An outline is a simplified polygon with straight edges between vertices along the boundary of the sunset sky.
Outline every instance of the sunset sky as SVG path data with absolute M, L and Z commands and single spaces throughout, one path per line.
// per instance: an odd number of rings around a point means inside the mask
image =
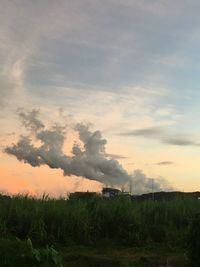
M 4 152 L 5 148 L 17 143 L 19 136 L 28 134 L 19 118 L 19 112 L 29 113 L 33 110 L 39 110 L 38 117 L 49 127 L 55 123 L 62 125 L 72 125 L 66 132 L 66 141 L 63 148 L 65 153 L 70 153 L 74 140 L 77 141 L 77 135 L 72 126 L 78 123 L 89 124 L 92 132 L 99 130 L 106 141 L 106 154 L 120 163 L 130 175 L 137 169 L 148 179 L 165 179 L 169 185 L 176 190 L 187 191 L 200 191 L 200 25 L 200 2 L 196 0 L 139 0 L 72 0 L 0 0 L 0 150 L 0 190 L 12 193 L 25 192 L 40 194 L 44 192 L 54 195 L 62 195 L 74 190 L 100 190 L 100 183 L 80 177 L 64 175 L 62 170 L 49 168 L 45 164 L 39 167 L 33 167 Z

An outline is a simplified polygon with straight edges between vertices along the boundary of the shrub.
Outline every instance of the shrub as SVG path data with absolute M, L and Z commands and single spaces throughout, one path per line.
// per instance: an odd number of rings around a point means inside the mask
M 30 267 L 62 267 L 61 261 L 57 251 L 52 247 L 47 246 L 46 248 L 41 248 L 39 249 L 33 248 L 32 243 L 30 239 L 23 241 L 19 239 L 0 239 L 0 266 L 3 267 L 15 267 L 13 266 L 25 267 L 29 266 Z

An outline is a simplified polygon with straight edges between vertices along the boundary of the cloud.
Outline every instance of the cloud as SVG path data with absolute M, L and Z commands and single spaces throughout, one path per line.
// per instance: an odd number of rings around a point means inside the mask
M 12 95 L 14 86 L 14 83 L 10 80 L 8 75 L 4 74 L 0 74 L 0 95 L 1 93 L 0 102 L 0 108 L 1 108 L 5 107 Z
M 193 141 L 189 139 L 184 138 L 184 137 L 177 138 L 175 137 L 176 138 L 171 137 L 173 138 L 164 139 L 163 142 L 164 143 L 172 145 L 181 146 L 200 146 L 200 143 Z
M 163 129 L 159 127 L 151 127 L 147 128 L 137 129 L 132 131 L 121 133 L 121 135 L 128 136 L 137 136 L 150 137 L 155 138 L 157 136 L 161 136 L 159 135 L 163 134 Z
M 107 153 L 106 156 L 110 158 L 117 159 L 126 159 L 128 158 L 122 155 L 117 154 Z
M 62 169 L 64 176 L 70 176 L 72 175 L 84 177 L 91 180 L 95 180 L 105 184 L 109 184 L 115 186 L 127 185 L 133 181 L 135 189 L 138 193 L 142 192 L 148 189 L 150 185 L 150 178 L 146 177 L 141 171 L 135 171 L 133 175 L 128 174 L 127 172 L 117 160 L 115 154 L 113 158 L 111 154 L 106 154 L 106 148 L 107 140 L 102 137 L 102 133 L 99 131 L 91 131 L 88 125 L 81 123 L 77 123 L 74 125 L 74 129 L 78 134 L 79 138 L 79 142 L 74 142 L 72 149 L 71 154 L 66 154 L 63 150 L 66 139 L 66 127 L 62 127 L 57 123 L 49 128 L 39 119 L 39 110 L 32 110 L 30 113 L 20 112 L 19 116 L 25 128 L 29 131 L 28 135 L 20 137 L 17 143 L 5 148 L 5 153 L 15 156 L 18 160 L 29 164 L 34 167 L 46 165 L 52 168 Z M 159 190 L 163 189 L 163 181 L 155 181 L 155 189 Z M 37 145 L 33 142 L 36 141 Z
M 183 133 L 175 135 L 179 137 L 175 137 L 173 136 L 174 134 L 168 131 L 163 127 L 150 127 L 148 128 L 136 129 L 136 130 L 124 132 L 120 133 L 120 135 L 125 136 L 132 136 L 148 138 L 157 140 L 164 144 L 166 144 L 178 146 L 200 146 L 200 143 L 192 140 L 186 136 L 186 138 Z
M 168 76 L 168 70 L 159 67 L 165 65 L 168 58 L 174 58 L 182 45 L 184 38 L 191 34 L 192 25 L 196 23 L 191 12 L 189 17 L 184 15 L 188 12 L 188 5 L 184 3 L 181 10 L 174 8 L 174 3 L 165 4 L 158 1 L 150 4 L 145 1 L 140 2 L 127 0 L 121 1 L 106 0 L 102 1 L 77 0 L 72 2 L 58 0 L 58 4 L 51 0 L 48 1 L 48 5 L 44 2 L 28 2 L 24 0 L 9 3 L 3 0 L 3 9 L 0 13 L 1 29 L 0 36 L 3 40 L 2 49 L 6 56 L 4 64 L 17 67 L 17 63 L 23 61 L 25 78 L 26 83 L 31 86 L 42 84 L 67 85 L 77 83 L 94 85 L 99 84 L 108 86 L 112 83 L 114 91 L 118 85 L 137 84 L 154 75 L 155 80 L 159 80 L 158 76 Z M 15 69 L 15 76 L 21 77 L 21 70 Z M 178 64 L 171 64 L 168 69 L 176 68 Z M 191 19 L 191 24 L 186 24 L 186 18 Z M 10 20 L 16 22 L 11 27 Z M 159 68 L 159 75 L 155 75 Z M 40 90 L 38 85 L 35 90 Z M 188 27 L 180 27 L 181 24 Z M 181 55 L 178 59 L 182 59 Z
M 15 78 L 25 79 L 26 85 L 40 95 L 43 90 L 39 85 L 67 86 L 76 84 L 89 85 L 102 85 L 106 88 L 111 87 L 113 91 L 122 86 L 120 85 L 142 84 L 144 80 L 159 82 L 159 75 L 165 80 L 172 68 L 177 68 L 178 64 L 172 64 L 166 69 L 166 61 L 175 58 L 183 46 L 184 40 L 188 40 L 195 25 L 199 25 L 196 20 L 198 16 L 193 16 L 193 12 L 197 12 L 193 5 L 188 5 L 186 0 L 182 5 L 182 10 L 173 6 L 179 6 L 180 0 L 166 4 L 159 0 L 153 3 L 126 0 L 122 1 L 100 1 L 78 0 L 71 2 L 59 0 L 57 5 L 53 0 L 48 0 L 48 5 L 44 2 L 28 2 L 24 0 L 9 2 L 3 0 L 4 7 L 0 13 L 1 30 L 0 30 L 2 57 L 1 64 L 6 65 L 7 70 L 13 68 L 13 74 Z M 182 60 L 182 55 L 178 55 L 178 60 Z M 14 25 L 10 25 L 10 21 L 15 21 Z M 164 84 L 162 79 L 160 84 Z
M 156 165 L 163 166 L 169 165 L 173 165 L 175 163 L 172 161 L 160 161 L 162 162 L 157 162 Z

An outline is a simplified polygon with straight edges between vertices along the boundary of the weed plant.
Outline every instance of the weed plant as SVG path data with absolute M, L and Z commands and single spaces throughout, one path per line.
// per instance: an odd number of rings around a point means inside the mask
M 12 267 L 16 266 L 25 267 L 29 266 L 30 267 L 62 267 L 61 260 L 57 251 L 52 247 L 46 246 L 48 247 L 38 249 L 34 248 L 30 239 L 23 241 L 19 239 L 7 239 L 3 238 L 5 239 L 0 239 L 0 259 L 1 267 Z
M 200 209 L 200 201 L 196 199 L 188 197 L 181 197 L 168 201 L 138 201 L 122 196 L 112 199 L 105 199 L 99 196 L 88 199 L 71 199 L 67 200 L 63 199 L 52 199 L 45 197 L 38 199 L 32 197 L 19 195 L 11 198 L 0 198 L 0 237 L 5 238 L 16 237 L 24 240 L 28 238 L 32 240 L 33 244 L 39 247 L 52 244 L 65 245 L 99 245 L 108 243 L 123 246 L 146 246 L 156 244 L 164 244 L 170 247 L 188 248 L 188 234 L 190 230 L 193 219 Z

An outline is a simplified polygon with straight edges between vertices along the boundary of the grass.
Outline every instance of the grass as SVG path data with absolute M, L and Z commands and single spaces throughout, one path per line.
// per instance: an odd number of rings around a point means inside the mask
M 62 253 L 65 264 L 67 264 L 63 266 L 76 267 L 80 266 L 85 267 L 94 267 L 92 266 L 101 267 L 108 267 L 112 266 L 127 267 L 141 267 L 145 266 L 152 267 L 179 267 L 177 266 L 186 267 L 187 265 L 187 258 L 184 251 L 176 250 L 172 250 L 164 248 L 130 248 L 100 248 L 96 249 L 89 247 L 82 247 L 84 248 L 76 247 L 71 248 L 66 248 L 62 250 Z
M 188 250 L 193 252 L 188 255 L 196 255 L 194 257 L 198 257 L 199 253 L 199 242 L 195 241 L 200 239 L 199 233 L 200 225 L 200 220 L 195 219 L 200 210 L 200 201 L 191 197 L 181 197 L 168 201 L 149 201 L 138 202 L 122 196 L 111 200 L 101 198 L 97 196 L 89 199 L 51 199 L 44 195 L 41 199 L 36 199 L 32 197 L 19 195 L 11 198 L 0 197 L 0 240 L 17 238 L 21 240 L 25 240 L 30 239 L 36 249 L 54 246 L 61 252 L 64 262 L 68 263 L 67 267 L 74 266 L 148 266 L 185 266 Z M 191 231 L 192 226 L 195 222 L 195 231 Z M 191 250 L 191 246 L 196 246 L 195 249 Z

